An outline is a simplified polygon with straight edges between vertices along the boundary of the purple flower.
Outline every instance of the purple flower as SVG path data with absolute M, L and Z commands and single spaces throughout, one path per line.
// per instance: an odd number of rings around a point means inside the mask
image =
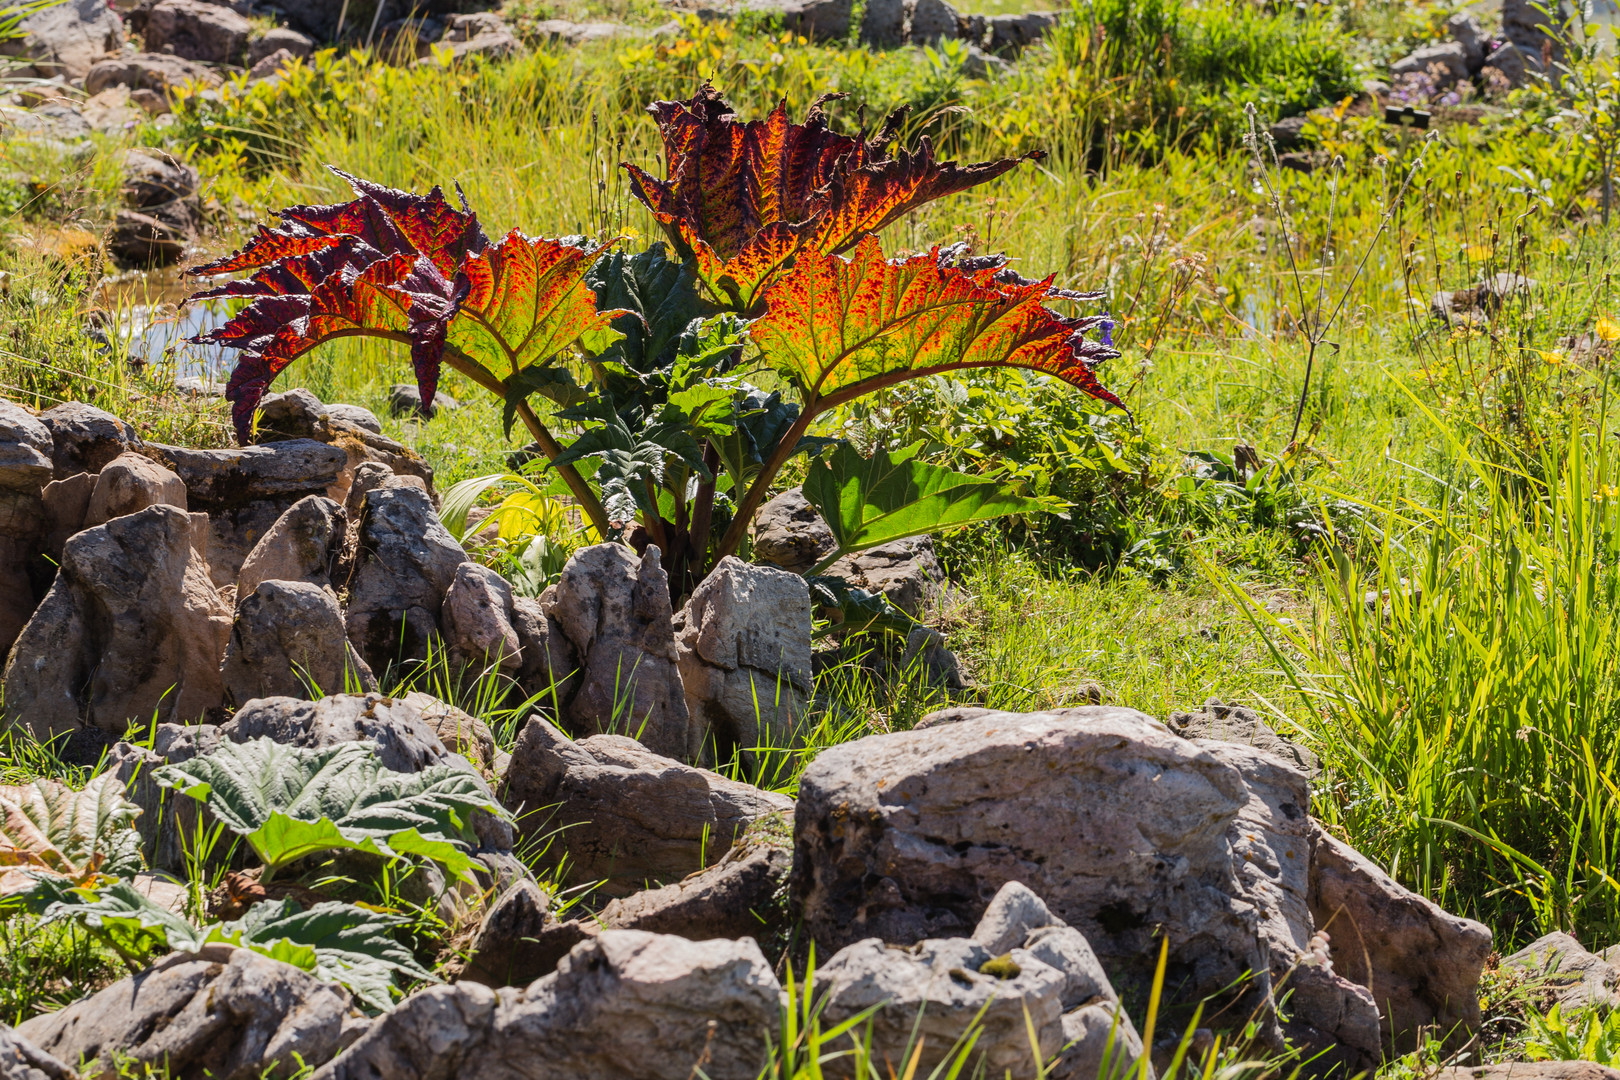
M 1112 331 L 1115 325 L 1108 312 L 1103 312 L 1103 320 L 1100 324 L 1100 329 L 1099 340 L 1101 344 L 1112 347 L 1113 344 L 1112 337 Z

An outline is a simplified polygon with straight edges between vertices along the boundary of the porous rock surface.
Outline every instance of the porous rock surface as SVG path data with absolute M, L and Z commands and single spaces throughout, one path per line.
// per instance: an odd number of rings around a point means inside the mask
M 249 596 L 265 581 L 302 582 L 319 587 L 331 586 L 330 570 L 342 549 L 345 521 L 340 505 L 325 496 L 310 495 L 296 502 L 283 513 L 251 550 L 243 562 L 236 581 L 238 598 Z
M 114 1053 L 147 1065 L 163 1067 L 177 1080 L 255 1080 L 262 1076 L 291 1076 L 300 1061 L 313 1065 L 327 1062 L 336 1053 L 351 998 L 345 990 L 323 983 L 303 970 L 244 949 L 215 944 L 196 954 L 174 953 L 148 969 L 61 1009 L 24 1021 L 16 1031 L 42 1050 L 64 1061 L 99 1061 L 108 1075 L 115 1075 Z
M 673 624 L 677 640 L 679 674 L 694 731 L 687 745 L 725 760 L 738 748 L 795 746 L 813 687 L 811 664 L 811 608 L 809 590 L 800 576 L 773 568 L 752 566 L 728 556 L 699 584 Z
M 1551 932 L 1501 961 L 1503 967 L 1520 969 L 1539 977 L 1565 1009 L 1612 1008 L 1620 1004 L 1620 972 L 1605 958 L 1592 953 L 1566 932 Z
M 359 533 L 358 565 L 351 582 L 346 618 L 349 638 L 374 671 L 382 671 L 393 661 L 427 658 L 433 639 L 442 632 L 439 618 L 444 597 L 468 556 L 440 521 L 427 493 L 409 487 L 382 487 L 367 493 Z
M 372 692 L 378 689 L 374 675 L 347 640 L 342 612 L 332 592 L 307 581 L 264 580 L 239 601 L 222 672 L 229 699 L 240 707 L 257 698 L 310 697 L 313 688 L 318 692 L 340 692 L 352 683 Z
M 870 737 L 823 751 L 802 778 L 796 814 L 796 888 L 808 930 L 822 943 L 841 944 L 872 935 L 898 945 L 969 930 L 1000 886 L 1017 879 L 1043 897 L 1055 915 L 1081 932 L 1116 980 L 1139 989 L 1150 979 L 1161 932 L 1171 941 L 1169 978 L 1193 999 L 1242 985 L 1243 1013 L 1270 1014 L 1271 983 L 1301 959 L 1325 909 L 1358 915 L 1364 927 L 1389 925 L 1370 910 L 1382 901 L 1398 913 L 1385 950 L 1371 949 L 1372 973 L 1342 963 L 1352 935 L 1334 932 L 1334 971 L 1300 965 L 1290 983 L 1296 990 L 1288 1034 L 1360 1068 L 1377 1062 L 1381 1008 L 1387 1037 L 1403 1037 L 1435 1017 L 1477 1024 L 1476 983 L 1490 943 L 1486 928 L 1447 914 L 1389 881 L 1360 878 L 1310 824 L 1306 778 L 1285 763 L 1248 746 L 1176 737 L 1156 721 L 1133 710 L 1091 707 L 1034 714 L 989 712 L 928 730 Z M 1284 1032 L 1273 1015 L 1262 1037 L 1279 1046 Z
M 542 717 L 530 717 L 519 736 L 500 791 L 504 805 L 517 816 L 520 833 L 540 837 L 557 828 L 565 829 L 566 843 L 553 846 L 553 858 L 566 846 L 570 868 L 578 880 L 604 879 L 608 895 L 624 895 L 649 882 L 674 882 L 720 858 L 750 823 L 773 814 L 790 814 L 793 805 L 790 799 L 663 757 L 626 736 L 598 735 L 574 742 Z
M 753 940 L 695 942 L 638 931 L 610 930 L 579 944 L 561 962 L 555 972 L 523 989 L 493 990 L 470 981 L 431 989 L 413 996 L 378 1021 L 353 1046 L 315 1073 L 316 1080 L 476 1080 L 538 1080 L 563 1075 L 573 1080 L 689 1080 L 698 1065 L 711 1080 L 754 1080 L 765 1063 L 766 1034 L 778 1030 L 781 987 Z
M 450 763 L 450 755 L 432 728 L 425 724 L 417 707 L 402 699 L 393 699 L 376 693 L 332 695 L 313 702 L 285 696 L 248 701 L 219 731 L 222 736 L 236 742 L 268 737 L 280 744 L 314 749 L 348 742 L 367 741 L 375 747 L 382 767 L 398 772 L 414 773 L 433 765 Z
M 208 579 L 206 565 L 193 546 L 193 518 L 174 506 L 156 505 L 77 534 L 65 543 L 60 570 L 51 589 L 17 640 L 5 668 L 6 718 L 44 738 L 91 726 L 120 734 L 129 720 L 194 722 L 223 703 L 224 690 L 219 668 L 231 631 L 231 613 Z
M 0 1023 L 0 1078 L 7 1080 L 78 1080 L 78 1074 L 66 1064 L 41 1050 L 4 1023 Z

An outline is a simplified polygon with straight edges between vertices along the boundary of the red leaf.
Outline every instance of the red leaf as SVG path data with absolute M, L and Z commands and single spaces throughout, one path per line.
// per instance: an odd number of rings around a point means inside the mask
M 929 139 L 891 159 L 884 153 L 904 112 L 893 113 L 874 139 L 831 132 L 821 105 L 833 94 L 813 102 L 802 124 L 791 124 L 781 103 L 764 120 L 740 123 L 712 86 L 707 86 L 687 102 L 658 102 L 650 107 L 663 134 L 668 180 L 660 181 L 635 166 L 625 164 L 635 194 L 651 209 L 683 257 L 693 258 L 715 297 L 746 309 L 767 281 L 801 248 L 841 253 L 916 207 L 992 179 L 1040 153 L 959 167 L 955 162 L 935 162 Z
M 1123 408 L 1123 403 L 1097 380 L 1092 366 L 1119 353 L 1083 338 L 1082 332 L 1101 320 L 1060 316 L 1042 303 L 1056 294 L 1051 278 L 1036 282 L 1007 281 L 999 265 L 964 270 L 941 259 L 940 252 L 887 262 L 875 238 L 866 238 L 849 259 L 808 249 L 763 293 L 767 314 L 750 326 L 750 335 L 770 362 L 797 382 L 808 401 L 828 407 L 903 380 L 964 368 L 1010 366 L 1029 368 L 1064 380 L 1092 396 Z

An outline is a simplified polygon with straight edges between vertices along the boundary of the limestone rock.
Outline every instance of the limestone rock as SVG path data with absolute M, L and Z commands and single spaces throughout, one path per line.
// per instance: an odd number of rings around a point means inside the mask
M 4 1023 L 0 1023 L 0 1078 L 7 1080 L 78 1080 L 78 1074 L 69 1066 L 41 1050 Z
M 525 597 L 515 597 L 513 603 L 513 625 L 520 643 L 523 661 L 518 677 L 519 684 L 526 695 L 544 695 L 540 707 L 555 712 L 556 703 L 569 701 L 578 683 L 579 662 L 577 653 L 557 620 L 546 614 L 544 600 Z
M 725 853 L 749 824 L 770 815 L 791 813 L 792 800 L 659 756 L 628 737 L 599 735 L 575 743 L 540 716 L 532 716 L 521 731 L 500 791 L 503 804 L 517 816 L 519 830 L 526 836 L 542 836 L 557 828 L 566 828 L 567 843 L 553 847 L 551 857 L 560 857 L 566 846 L 571 871 L 580 880 L 606 879 L 608 895 L 625 895 L 650 882 L 677 882 Z
M 787 891 L 792 862 L 791 852 L 782 846 L 742 843 L 735 846 L 714 865 L 681 881 L 610 901 L 599 915 L 604 927 L 677 935 L 694 940 L 749 937 L 764 941 L 785 931 L 787 920 Z
M 946 577 L 938 563 L 932 538 L 924 536 L 907 538 L 842 557 L 824 572 L 828 575 L 843 578 L 853 586 L 886 596 L 894 605 L 914 618 L 921 617 L 927 607 L 937 601 L 943 589 Z
M 1467 79 L 1470 75 L 1467 50 L 1463 44 L 1453 41 L 1421 48 L 1392 64 L 1389 71 L 1395 76 L 1415 73 L 1428 73 L 1437 69 L 1443 72 L 1442 86 Z
M 491 986 L 525 986 L 555 970 L 560 960 L 575 946 L 593 933 L 580 923 L 561 923 L 550 911 L 551 898 L 533 880 L 519 880 L 490 906 L 468 951 L 470 957 L 458 981 Z
M 262 1076 L 290 1076 L 303 1063 L 318 1066 L 338 1051 L 340 1032 L 351 1002 L 347 991 L 321 982 L 305 971 L 245 949 L 213 944 L 197 954 L 173 953 L 149 969 L 61 1009 L 25 1021 L 16 1031 L 48 1053 L 71 1062 L 100 1060 L 103 1069 L 114 1069 L 114 1054 L 159 1067 L 178 1080 L 255 1080 Z
M 1315 777 L 1322 769 L 1316 755 L 1301 745 L 1279 735 L 1252 710 L 1240 706 L 1226 705 L 1212 697 L 1199 712 L 1172 712 L 1165 723 L 1178 734 L 1190 739 L 1209 739 L 1253 746 L 1283 760 L 1308 777 Z
M 309 697 L 312 683 L 316 694 L 341 692 L 353 684 L 374 692 L 377 688 L 375 677 L 347 640 L 342 612 L 331 592 L 308 581 L 262 580 L 239 603 L 222 673 L 229 699 L 240 707 L 257 698 Z
M 389 1077 L 453 1080 L 531 1080 L 564 1075 L 572 1080 L 689 1080 L 698 1064 L 710 1080 L 755 1080 L 765 1063 L 766 1033 L 778 1030 L 780 986 L 753 940 L 694 942 L 637 931 L 611 930 L 578 944 L 552 974 L 524 989 L 495 991 L 468 982 L 415 994 L 382 1018 L 352 1047 L 315 1074 L 315 1080 L 372 1080 Z
M 172 91 L 190 83 L 206 88 L 217 88 L 222 82 L 220 75 L 206 66 L 171 54 L 154 52 L 133 54 L 105 59 L 95 64 L 85 77 L 85 92 L 95 95 L 117 86 L 129 87 L 132 92 L 149 91 L 165 97 Z
M 230 635 L 230 613 L 209 582 L 205 564 L 192 548 L 192 518 L 179 508 L 159 504 L 80 533 L 66 543 L 57 579 L 19 638 L 5 669 L 7 719 L 44 738 L 86 726 L 121 732 L 129 719 L 192 722 L 224 702 L 219 666 Z
M 698 586 L 674 622 L 685 701 L 694 729 L 687 746 L 700 748 L 704 756 L 726 762 L 736 752 L 759 746 L 792 747 L 800 744 L 799 724 L 804 720 L 813 686 L 811 667 L 811 603 L 808 589 L 802 577 L 782 570 L 753 566 L 726 556 Z
M 196 195 L 200 182 L 199 174 L 195 168 L 164 151 L 147 148 L 125 150 L 122 158 L 123 178 L 121 193 L 127 206 L 139 208 L 156 206 Z
M 836 544 L 829 529 L 799 488 L 792 488 L 766 501 L 757 512 L 752 526 L 754 555 L 757 560 L 800 574 L 806 573 L 835 550 Z
M 1568 933 L 1554 932 L 1543 936 L 1521 950 L 1503 959 L 1501 965 L 1507 968 L 1519 968 L 1545 978 L 1545 982 L 1565 1010 L 1593 1008 L 1611 1009 L 1620 1004 L 1620 972 L 1606 960 L 1590 952 Z
M 1370 988 L 1380 1013 L 1383 1042 L 1404 1053 L 1416 1047 L 1420 1028 L 1449 1032 L 1458 1043 L 1481 1022 L 1476 988 L 1491 947 L 1491 932 L 1479 923 L 1449 914 L 1431 902 L 1405 889 L 1354 849 L 1319 829 L 1313 837 L 1309 903 L 1316 926 L 1330 933 L 1332 966 L 1343 978 Z
M 1490 39 L 1474 17 L 1466 12 L 1458 12 L 1450 17 L 1447 22 L 1447 30 L 1453 41 L 1462 46 L 1469 71 L 1478 71 L 1484 62 Z
M 247 57 L 248 65 L 255 65 L 265 58 L 282 50 L 295 57 L 307 58 L 312 56 L 318 43 L 309 36 L 289 27 L 276 27 L 249 43 Z
M 349 638 L 374 671 L 382 671 L 395 661 L 426 658 L 431 642 L 440 631 L 439 615 L 446 595 L 467 555 L 440 521 L 426 493 L 412 488 L 383 487 L 366 494 L 359 536 L 359 564 L 352 579 L 347 618 Z
M 1620 1069 L 1587 1061 L 1543 1061 L 1539 1062 L 1506 1062 L 1474 1067 L 1457 1066 L 1442 1068 L 1435 1074 L 1436 1080 L 1620 1080 Z
M 82 472 L 97 473 L 113 460 L 127 451 L 142 446 L 142 441 L 131 426 L 112 414 L 80 402 L 67 402 L 40 414 L 39 420 L 51 433 L 53 444 L 52 456 L 56 478 L 61 479 Z
M 988 712 L 929 729 L 867 738 L 822 752 L 801 780 L 796 819 L 796 886 L 807 928 L 819 942 L 836 945 L 869 935 L 902 944 L 969 930 L 999 887 L 1018 879 L 1043 896 L 1055 915 L 1081 932 L 1114 977 L 1136 991 L 1150 980 L 1160 932 L 1171 940 L 1170 975 L 1192 1000 L 1239 984 L 1245 972 L 1260 973 L 1242 992 L 1241 1013 L 1263 1018 L 1262 1038 L 1279 1047 L 1284 1035 L 1269 1001 L 1271 979 L 1296 965 L 1321 919 L 1304 776 L 1249 746 L 1179 739 L 1153 720 L 1132 710 L 1086 707 L 1035 714 Z M 1288 984 L 1309 991 L 1296 996 L 1289 1033 L 1320 1049 L 1332 1042 L 1358 1068 L 1378 1060 L 1373 1002 L 1355 984 L 1366 980 L 1311 969 Z M 1377 969 L 1458 966 L 1453 940 L 1408 934 L 1375 961 Z M 1473 983 L 1447 976 L 1435 982 L 1456 1000 L 1472 1002 Z
M 224 5 L 208 3 L 203 0 L 160 0 L 149 11 L 145 33 L 146 48 L 158 52 L 170 52 L 184 59 L 210 64 L 239 64 L 243 61 L 252 26 L 246 18 Z
M 209 450 L 162 446 L 153 447 L 158 457 L 185 481 L 190 509 L 208 513 L 210 530 L 208 546 L 210 574 L 218 588 L 236 584 L 244 562 L 255 546 L 291 506 L 310 495 L 325 495 L 346 465 L 346 456 L 341 449 L 312 440 L 294 440 L 263 446 Z
M 43 78 L 62 76 L 68 79 L 82 79 L 93 65 L 106 54 L 118 52 L 124 29 L 117 13 L 100 0 L 71 0 L 30 14 L 20 21 L 21 39 L 0 45 L 0 52 L 32 61 L 33 74 Z
M 320 589 L 331 585 L 330 569 L 340 552 L 344 536 L 344 517 L 338 505 L 324 496 L 310 495 L 296 502 L 282 514 L 251 550 L 242 564 L 236 583 L 238 597 L 250 596 L 263 581 L 306 582 Z
M 54 445 L 50 430 L 29 412 L 7 401 L 0 400 L 0 491 L 39 495 L 53 479 L 52 457 Z
M 419 691 L 411 691 L 400 701 L 417 710 L 423 723 L 432 729 L 446 748 L 460 754 L 487 776 L 497 772 L 497 749 L 494 736 L 484 721 L 462 710 Z
M 139 453 L 126 452 L 105 466 L 98 475 L 86 511 L 84 526 L 93 527 L 114 518 L 134 513 L 153 505 L 167 505 L 187 510 L 187 495 L 185 485 L 176 474 Z
M 582 660 L 580 685 L 563 710 L 573 730 L 591 732 L 626 730 L 634 732 L 651 752 L 691 761 L 700 749 L 692 744 L 689 716 L 677 664 L 669 586 L 657 546 L 650 545 L 639 560 L 628 546 L 609 543 L 584 547 L 571 556 L 543 610 L 557 622 Z
M 473 55 L 480 55 L 495 60 L 521 55 L 527 51 L 497 14 L 490 12 L 453 15 L 440 43 L 450 45 L 453 58 L 458 59 Z
M 960 37 L 961 19 L 956 9 L 944 0 L 905 0 L 902 7 L 903 17 L 902 33 L 909 42 L 919 45 L 936 44 L 940 39 Z
M 219 731 L 222 736 L 238 743 L 267 736 L 282 744 L 307 748 L 323 747 L 347 742 L 368 741 L 376 747 L 381 765 L 395 772 L 415 773 L 431 765 L 451 763 L 452 757 L 431 727 L 424 722 L 418 709 L 404 700 L 369 694 L 335 694 L 313 702 L 285 696 L 248 701 Z
M 495 571 L 468 561 L 457 567 L 453 581 L 445 594 L 442 609 L 442 624 L 449 651 L 452 671 L 465 673 L 475 678 L 485 671 L 493 669 L 512 675 L 523 667 L 522 646 L 515 626 L 514 599 L 510 585 Z

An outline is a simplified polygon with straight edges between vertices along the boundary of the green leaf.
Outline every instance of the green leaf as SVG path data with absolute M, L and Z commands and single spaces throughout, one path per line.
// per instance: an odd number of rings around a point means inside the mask
M 139 839 L 132 822 L 142 811 L 125 797 L 125 786 L 113 772 L 103 772 L 77 791 L 58 781 L 42 778 L 20 785 L 0 785 L 0 894 L 31 888 L 36 875 L 54 875 L 80 884 L 100 873 L 118 874 L 140 867 Z
M 70 896 L 56 902 L 46 909 L 44 921 L 51 922 L 66 918 L 76 918 L 89 929 L 98 933 L 123 955 L 134 959 L 163 948 L 197 951 L 207 943 L 207 936 L 181 916 L 156 904 L 127 881 L 117 881 L 98 887 L 82 887 L 70 890 Z
M 475 809 L 506 816 L 476 773 L 450 765 L 434 765 L 416 773 L 398 773 L 383 768 L 369 743 L 346 743 L 315 749 L 288 747 L 264 738 L 242 743 L 227 742 L 208 755 L 158 769 L 153 774 L 159 785 L 175 788 L 203 802 L 230 830 L 246 837 L 271 871 L 289 861 L 324 850 L 369 850 L 385 857 L 406 854 L 392 847 L 391 838 L 399 837 L 417 853 L 431 855 L 444 849 L 424 846 L 425 841 L 461 848 L 476 846 L 468 818 Z M 457 858 L 453 863 L 464 873 L 467 865 Z
M 843 577 L 823 575 L 809 575 L 805 579 L 815 605 L 819 608 L 834 609 L 840 613 L 841 622 L 826 628 L 826 632 L 843 633 L 869 631 L 889 633 L 905 638 L 917 624 L 907 613 L 892 603 L 884 594 L 852 586 Z
M 617 316 L 611 326 L 625 335 L 622 340 L 601 353 L 601 360 L 620 362 L 631 371 L 645 373 L 674 364 L 680 338 L 692 321 L 703 317 L 693 272 L 680 261 L 670 260 L 663 243 L 655 243 L 634 257 L 616 250 L 597 260 L 585 275 L 585 283 L 595 292 L 598 309 L 622 309 L 632 314 Z
M 507 393 L 503 402 L 502 425 L 504 436 L 509 439 L 516 420 L 518 404 L 536 392 L 565 408 L 584 403 L 589 397 L 589 392 L 578 384 L 571 372 L 567 368 L 539 365 L 534 365 L 523 369 L 507 381 Z
M 823 459 L 811 461 L 802 491 L 830 527 L 838 549 L 815 570 L 820 571 L 845 554 L 885 544 L 902 538 L 1002 516 L 1029 513 L 1046 509 L 1043 503 L 1014 494 L 997 481 L 962 473 L 916 460 L 918 445 L 892 454 L 881 450 L 864 459 L 854 448 L 844 443 Z

